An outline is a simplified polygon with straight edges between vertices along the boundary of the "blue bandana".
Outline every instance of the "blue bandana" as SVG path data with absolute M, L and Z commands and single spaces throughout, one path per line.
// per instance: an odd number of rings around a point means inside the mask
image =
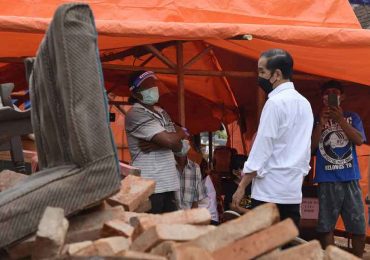
M 148 78 L 152 78 L 157 79 L 157 78 L 154 72 L 152 71 L 147 71 L 137 77 L 134 81 L 132 86 L 130 86 L 129 90 L 132 91 L 139 87 L 140 87 L 141 83 Z

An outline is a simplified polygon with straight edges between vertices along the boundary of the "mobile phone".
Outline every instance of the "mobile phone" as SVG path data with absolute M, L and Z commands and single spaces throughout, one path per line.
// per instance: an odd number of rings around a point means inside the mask
M 339 105 L 338 99 L 338 95 L 336 94 L 329 94 L 328 97 L 328 105 L 334 107 L 338 107 Z
M 116 117 L 115 113 L 109 113 L 109 121 L 111 122 L 115 122 Z

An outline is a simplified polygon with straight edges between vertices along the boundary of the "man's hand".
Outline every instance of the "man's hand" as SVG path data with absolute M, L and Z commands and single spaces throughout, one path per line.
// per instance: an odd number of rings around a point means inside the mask
M 232 207 L 235 208 L 239 208 L 240 203 L 243 198 L 245 193 L 245 189 L 244 189 L 240 187 L 238 187 L 238 188 L 234 194 L 233 193 L 232 202 Z
M 341 108 L 339 107 L 335 107 L 331 106 L 329 109 L 329 114 L 331 119 L 338 123 L 342 120 L 344 119 L 343 114 L 343 112 Z
M 177 134 L 180 134 L 181 138 L 181 139 L 185 139 L 189 136 L 188 135 L 184 130 L 183 128 L 175 124 L 174 125 L 175 129 Z

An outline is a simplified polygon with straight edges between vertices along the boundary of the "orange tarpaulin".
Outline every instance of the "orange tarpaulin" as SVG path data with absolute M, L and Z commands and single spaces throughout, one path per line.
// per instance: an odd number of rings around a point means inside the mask
M 273 47 L 285 48 L 291 52 L 295 60 L 295 69 L 306 73 L 346 80 L 361 84 L 370 85 L 370 79 L 367 72 L 370 62 L 368 49 L 370 40 L 370 31 L 362 30 L 347 0 L 333 0 L 323 1 L 301 0 L 270 1 L 250 0 L 194 1 L 182 0 L 172 1 L 164 0 L 150 1 L 106 0 L 104 1 L 82 1 L 90 4 L 93 9 L 99 35 L 99 46 L 103 55 L 145 44 L 176 40 L 201 40 L 200 44 L 188 42 L 185 51 L 186 60 L 199 52 L 204 44 L 214 46 L 215 51 L 193 66 L 210 70 L 215 68 L 215 62 L 206 59 L 216 58 L 222 69 L 229 68 L 237 70 L 254 72 L 257 58 L 261 51 Z M 243 107 L 248 115 L 249 129 L 253 132 L 257 123 L 255 100 L 256 83 L 254 75 L 250 78 L 238 79 L 228 78 L 234 97 L 222 80 L 198 77 L 185 77 L 185 86 L 188 97 L 187 107 L 198 107 L 197 112 L 202 114 L 199 102 L 192 102 L 194 96 L 212 103 L 204 108 L 211 117 L 198 116 L 192 111 L 186 110 L 187 125 L 194 132 L 219 129 L 219 122 L 230 123 L 236 119 L 237 107 Z M 34 56 L 49 22 L 57 6 L 72 1 L 34 1 L 22 0 L 11 2 L 0 0 L 0 61 L 25 56 Z M 123 91 L 127 95 L 126 83 L 121 76 L 126 73 L 105 69 L 105 76 L 108 87 L 121 82 Z M 300 90 L 305 94 L 316 87 L 317 83 L 302 82 Z M 252 34 L 253 41 L 231 40 L 225 39 L 242 34 Z M 14 63 L 8 68 L 0 68 L 0 80 L 3 82 L 4 72 L 13 70 L 15 75 L 19 69 Z M 170 93 L 176 92 L 175 76 L 166 76 Z M 26 85 L 22 78 L 14 75 L 13 80 L 20 89 Z M 115 63 L 132 65 L 133 61 L 128 58 Z M 164 50 L 175 62 L 175 53 L 169 49 Z M 155 59 L 147 65 L 159 66 L 160 62 Z M 369 111 L 363 111 L 361 115 L 367 121 Z M 170 102 L 163 102 L 163 107 L 173 105 L 173 98 Z M 192 121 L 201 118 L 202 127 Z M 177 117 L 177 111 L 173 111 L 171 116 Z M 236 57 L 230 63 L 230 56 Z M 6 76 L 6 80 L 10 81 L 12 77 Z
M 362 30 L 347 0 L 271 0 L 267 1 L 255 0 L 170 0 L 104 0 L 96 1 L 81 1 L 89 3 L 93 10 L 99 35 L 98 40 L 102 56 L 126 50 L 146 44 L 158 43 L 176 40 L 185 40 L 184 49 L 185 62 L 207 47 L 212 46 L 213 50 L 192 66 L 191 69 L 247 71 L 251 73 L 249 78 L 222 78 L 191 76 L 185 76 L 185 89 L 186 125 L 193 133 L 218 129 L 221 123 L 228 124 L 234 123 L 240 114 L 244 119 L 242 128 L 246 130 L 242 138 L 249 140 L 258 127 L 258 110 L 256 78 L 256 61 L 261 51 L 277 47 L 287 49 L 294 58 L 296 71 L 318 76 L 320 78 L 313 78 L 301 76 L 294 79 L 297 89 L 309 99 L 316 114 L 319 108 L 319 85 L 329 77 L 347 81 L 344 88 L 348 98 L 344 104 L 346 110 L 358 112 L 363 120 L 369 139 L 370 131 L 370 108 L 367 104 L 370 91 L 370 77 L 368 71 L 370 67 L 370 31 Z M 17 89 L 26 88 L 22 58 L 26 56 L 34 56 L 50 20 L 57 6 L 70 1 L 42 0 L 24 0 L 10 1 L 0 0 L 0 82 L 15 82 Z M 159 88 L 162 95 L 161 104 L 177 122 L 177 83 L 175 75 L 159 75 L 165 84 Z M 127 72 L 105 68 L 104 72 L 107 90 L 112 89 L 118 95 L 127 96 Z M 138 65 L 150 56 L 145 55 L 136 59 L 129 57 L 108 63 L 128 66 Z M 173 46 L 163 50 L 164 54 L 176 64 L 176 52 Z M 252 41 L 229 39 L 242 34 L 249 34 L 253 36 Z M 146 66 L 166 68 L 159 60 L 153 59 Z M 367 160 L 360 160 L 362 176 L 366 176 Z M 116 138 L 123 138 L 117 130 Z

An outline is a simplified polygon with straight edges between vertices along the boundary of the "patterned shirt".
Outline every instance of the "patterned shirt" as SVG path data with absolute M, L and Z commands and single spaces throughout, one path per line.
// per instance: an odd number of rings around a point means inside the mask
M 159 107 L 155 107 L 156 113 L 146 108 L 139 103 L 135 103 L 131 109 L 128 112 L 125 118 L 125 125 L 127 134 L 128 144 L 131 156 L 131 164 L 141 170 L 141 176 L 144 178 L 155 180 L 156 184 L 155 193 L 161 193 L 179 190 L 179 181 L 176 168 L 176 162 L 172 150 L 167 148 L 159 147 L 151 142 L 152 139 L 155 135 L 164 131 L 171 132 L 175 132 L 175 128 L 169 116 L 164 110 Z
M 176 192 L 176 198 L 179 209 L 191 209 L 193 202 L 197 202 L 202 200 L 207 197 L 206 187 L 205 187 L 203 182 L 199 165 L 188 159 L 188 161 L 183 171 L 181 173 L 178 169 L 177 171 L 180 182 L 180 190 Z

